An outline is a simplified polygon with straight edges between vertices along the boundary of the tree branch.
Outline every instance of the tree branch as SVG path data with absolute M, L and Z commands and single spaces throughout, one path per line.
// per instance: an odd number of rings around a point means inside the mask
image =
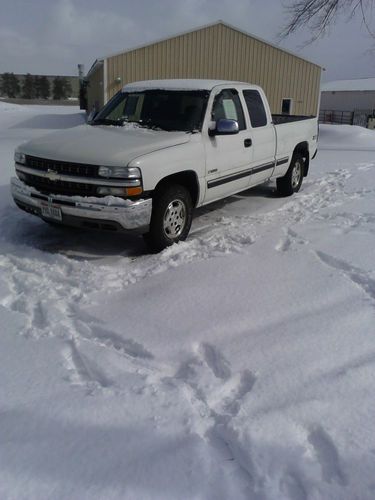
M 347 13 L 349 10 L 349 16 L 346 14 L 348 19 L 354 18 L 358 11 L 363 24 L 367 32 L 375 39 L 375 31 L 371 28 L 369 20 L 371 18 L 372 8 L 375 0 L 295 0 L 286 4 L 285 8 L 289 16 L 289 20 L 284 28 L 279 35 L 280 39 L 285 38 L 298 30 L 302 28 L 307 27 L 312 34 L 312 39 L 309 43 L 324 35 L 328 27 L 335 21 L 338 16 Z

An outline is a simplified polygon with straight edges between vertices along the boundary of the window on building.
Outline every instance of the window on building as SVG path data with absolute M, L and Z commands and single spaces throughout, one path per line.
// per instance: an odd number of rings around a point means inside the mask
M 284 98 L 283 100 L 282 98 L 282 114 L 290 115 L 292 111 L 292 99 L 288 98 Z
M 267 117 L 263 102 L 261 96 L 258 91 L 254 90 L 244 90 L 243 93 L 244 97 L 250 117 L 251 124 L 253 128 L 261 127 L 267 125 Z
M 215 122 L 221 119 L 229 119 L 236 120 L 239 126 L 239 130 L 243 130 L 246 128 L 243 110 L 238 94 L 238 92 L 234 89 L 225 89 L 216 96 L 213 106 L 212 114 L 212 118 Z

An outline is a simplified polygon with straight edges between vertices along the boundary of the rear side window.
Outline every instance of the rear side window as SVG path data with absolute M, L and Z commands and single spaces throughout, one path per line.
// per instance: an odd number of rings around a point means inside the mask
M 238 93 L 235 89 L 225 89 L 216 96 L 215 99 L 212 112 L 212 118 L 215 122 L 221 119 L 229 119 L 236 120 L 239 126 L 239 130 L 243 130 L 246 128 L 245 123 L 244 115 L 241 103 L 239 98 Z
M 284 98 L 283 100 L 282 98 L 282 114 L 290 115 L 291 114 L 292 104 L 292 99 L 288 98 Z
M 267 123 L 267 117 L 263 102 L 261 96 L 258 91 L 254 90 L 244 90 L 243 94 L 247 107 L 249 114 L 252 127 L 255 128 L 265 126 Z

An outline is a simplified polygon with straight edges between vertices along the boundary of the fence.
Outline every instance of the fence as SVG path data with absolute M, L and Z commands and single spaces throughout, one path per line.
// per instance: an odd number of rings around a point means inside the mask
M 353 125 L 353 120 L 354 112 L 346 111 L 321 110 L 319 113 L 319 122 L 321 123 L 344 124 Z
M 375 116 L 375 110 L 371 110 L 367 109 L 367 110 L 342 111 L 332 110 L 320 110 L 319 115 L 319 122 L 322 123 L 340 124 L 355 125 L 361 126 L 366 128 L 368 125 L 368 119 Z

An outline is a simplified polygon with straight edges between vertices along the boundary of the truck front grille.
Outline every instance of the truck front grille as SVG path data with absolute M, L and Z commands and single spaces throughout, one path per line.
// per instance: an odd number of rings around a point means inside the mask
M 77 176 L 82 177 L 98 178 L 98 171 L 99 167 L 95 165 L 84 164 L 67 162 L 63 161 L 59 161 L 47 159 L 26 155 L 26 166 L 33 169 L 43 172 L 47 172 L 48 170 L 52 170 L 57 173 L 61 175 Z
M 47 178 L 36 175 L 28 174 L 23 173 L 22 179 L 25 184 L 33 187 L 42 193 L 48 195 L 53 194 L 57 194 L 71 196 L 94 196 L 98 197 L 97 190 L 97 185 L 93 184 L 90 184 L 57 180 L 51 180 Z

